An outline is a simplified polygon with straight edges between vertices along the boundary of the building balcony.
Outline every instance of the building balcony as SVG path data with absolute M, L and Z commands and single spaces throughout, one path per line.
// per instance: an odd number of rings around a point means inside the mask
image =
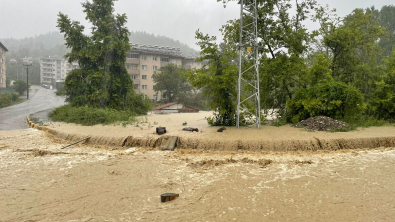
M 138 59 L 127 58 L 126 61 L 127 64 L 140 64 L 140 60 Z
M 129 75 L 139 75 L 140 74 L 140 70 L 138 69 L 127 69 Z
M 132 79 L 134 84 L 137 85 L 141 84 L 140 83 L 140 79 Z

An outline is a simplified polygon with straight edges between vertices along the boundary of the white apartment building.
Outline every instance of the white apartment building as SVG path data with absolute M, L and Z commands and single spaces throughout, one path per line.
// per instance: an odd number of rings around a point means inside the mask
M 179 48 L 162 47 L 149 45 L 139 44 L 135 44 L 131 43 L 131 50 L 127 53 L 126 66 L 128 73 L 134 81 L 134 88 L 137 94 L 143 94 L 150 99 L 157 100 L 162 99 L 160 93 L 156 93 L 153 88 L 154 84 L 152 76 L 155 71 L 165 66 L 170 63 L 176 64 L 178 66 L 182 66 L 186 69 L 197 68 L 201 68 L 202 64 L 199 62 L 195 62 L 196 57 L 182 55 L 182 54 Z
M 74 62 L 70 64 L 61 57 L 57 56 L 48 56 L 50 57 L 40 59 L 40 74 L 41 84 L 51 85 L 52 84 L 57 81 L 64 81 L 68 73 L 72 70 L 79 67 L 78 63 Z

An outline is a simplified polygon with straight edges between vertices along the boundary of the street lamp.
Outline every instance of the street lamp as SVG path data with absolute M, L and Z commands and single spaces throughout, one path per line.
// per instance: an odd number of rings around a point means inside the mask
M 24 58 L 22 59 L 23 63 L 23 66 L 26 66 L 27 74 L 27 101 L 29 98 L 29 86 L 28 79 L 29 81 L 28 76 L 29 66 L 32 66 L 32 63 L 30 62 L 30 58 Z

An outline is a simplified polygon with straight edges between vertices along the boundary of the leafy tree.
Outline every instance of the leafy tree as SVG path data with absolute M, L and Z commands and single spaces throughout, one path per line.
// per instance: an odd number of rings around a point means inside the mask
M 392 55 L 387 62 L 385 73 L 386 74 L 385 79 L 381 81 L 376 83 L 377 90 L 375 92 L 372 100 L 370 100 L 370 106 L 372 113 L 375 117 L 379 119 L 394 120 L 395 112 L 395 50 L 393 50 Z
M 330 81 L 325 83 L 320 83 L 306 89 L 302 88 L 297 91 L 294 98 L 287 101 L 287 121 L 296 123 L 313 116 L 326 116 L 337 119 L 355 120 L 362 115 L 366 107 L 363 102 L 363 96 L 361 92 L 353 86 L 349 86 L 342 82 Z
M 380 25 L 381 26 L 386 28 L 387 35 L 385 38 L 381 38 L 380 37 L 379 44 L 383 49 L 382 57 L 390 57 L 392 52 L 392 49 L 395 44 L 395 20 L 393 19 L 395 16 L 395 6 L 393 5 L 385 5 L 379 10 L 377 9 L 373 6 L 369 8 L 367 8 L 365 12 L 373 14 L 373 17 Z
M 26 81 L 19 79 L 14 82 L 14 86 L 13 86 L 15 91 L 19 93 L 20 95 L 24 95 L 22 94 L 27 90 L 27 86 Z M 30 85 L 29 86 L 30 88 Z
M 184 94 L 192 89 L 189 86 L 185 77 L 181 76 L 181 72 L 186 72 L 183 68 L 171 63 L 154 72 L 152 77 L 155 84 L 154 87 L 155 92 L 161 92 L 163 97 L 168 98 L 169 102 L 173 102 L 175 98 L 178 98 L 180 94 Z
M 127 51 L 130 49 L 129 40 L 129 30 L 125 27 L 127 18 L 125 14 L 120 15 L 118 14 L 114 15 L 114 0 L 94 0 L 90 2 L 81 3 L 86 14 L 86 19 L 92 23 L 92 31 L 90 36 L 83 34 L 84 28 L 79 22 L 70 20 L 67 15 L 59 13 L 58 18 L 58 25 L 60 32 L 65 34 L 66 46 L 72 50 L 65 55 L 69 62 L 78 61 L 80 68 L 70 72 L 65 81 L 65 86 L 67 97 L 67 101 L 74 106 L 83 106 L 87 105 L 92 107 L 99 108 L 127 109 L 134 108 L 132 101 L 138 100 L 141 96 L 136 95 L 133 88 L 133 83 L 127 72 L 125 65 Z M 148 106 L 144 106 L 144 110 L 148 111 Z
M 236 107 L 237 97 L 236 88 L 238 72 L 234 59 L 236 56 L 236 52 L 224 44 L 220 45 L 216 44 L 216 36 L 211 37 L 202 33 L 198 30 L 196 33 L 196 38 L 201 49 L 200 57 L 195 60 L 199 62 L 207 61 L 208 64 L 199 69 L 188 70 L 185 75 L 192 86 L 198 89 L 204 89 L 204 94 L 208 100 L 208 105 L 211 110 L 215 110 L 214 117 L 213 119 L 209 119 L 209 124 L 214 125 L 220 125 L 233 126 L 236 122 Z
M 309 46 L 313 39 L 314 35 L 308 32 L 302 23 L 308 19 L 316 3 L 312 0 L 297 1 L 285 0 L 276 0 L 270 1 L 258 0 L 257 2 L 259 49 L 259 54 L 261 58 L 260 64 L 260 85 L 261 105 L 263 109 L 278 108 L 285 112 L 285 105 L 287 100 L 292 98 L 296 89 L 300 87 L 306 87 L 306 68 L 304 56 L 309 51 Z M 239 20 L 232 20 L 223 26 L 222 31 L 225 37 L 224 42 L 232 46 L 234 51 L 238 49 L 239 35 Z M 248 28 L 247 24 L 253 23 L 253 16 L 247 12 L 243 16 L 243 22 L 246 28 Z M 243 45 L 250 45 L 252 35 L 243 35 Z M 251 59 L 246 54 L 246 58 L 244 67 L 251 63 Z M 228 0 L 224 0 L 222 2 L 228 2 Z M 250 8 L 251 12 L 254 9 Z
M 369 93 L 369 87 L 366 83 L 374 81 L 374 73 L 377 73 L 378 60 L 381 49 L 377 42 L 385 33 L 385 29 L 379 26 L 379 24 L 374 20 L 372 15 L 359 10 L 354 10 L 352 14 L 348 15 L 344 20 L 344 24 L 338 27 L 332 34 L 327 36 L 324 40 L 325 44 L 331 49 L 332 63 L 331 68 L 335 79 L 347 83 L 351 83 L 361 90 L 365 94 Z

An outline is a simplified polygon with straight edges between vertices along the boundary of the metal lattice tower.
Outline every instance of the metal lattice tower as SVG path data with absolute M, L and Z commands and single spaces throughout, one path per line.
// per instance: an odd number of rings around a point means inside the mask
M 239 48 L 239 71 L 237 95 L 237 114 L 236 127 L 239 128 L 240 124 L 240 113 L 241 111 L 249 113 L 259 129 L 261 126 L 260 98 L 259 83 L 259 75 L 258 28 L 257 0 L 240 0 L 240 25 Z M 243 22 L 243 15 L 248 15 L 253 18 L 251 23 L 244 25 Z M 243 60 L 251 61 L 253 64 L 243 68 Z M 254 110 L 246 107 L 248 106 L 254 106 Z M 248 41 L 243 43 L 243 37 Z M 244 90 L 246 88 L 249 90 Z

